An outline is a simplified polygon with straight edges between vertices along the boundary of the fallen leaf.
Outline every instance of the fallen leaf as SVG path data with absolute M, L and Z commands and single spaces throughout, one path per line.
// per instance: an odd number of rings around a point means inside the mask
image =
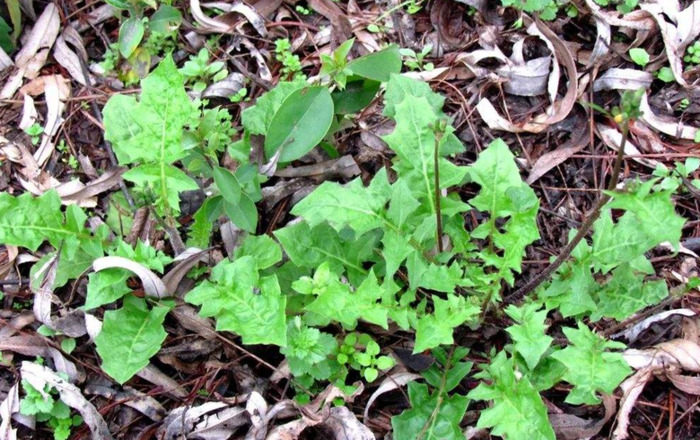
M 387 376 L 376 390 L 372 394 L 366 403 L 363 418 L 365 420 L 369 420 L 369 411 L 372 404 L 377 398 L 383 394 L 401 387 L 414 380 L 422 379 L 421 375 L 415 373 L 401 372 Z
M 17 440 L 17 429 L 12 428 L 11 423 L 12 415 L 20 411 L 20 402 L 18 390 L 20 384 L 16 383 L 9 390 L 5 399 L 0 405 L 0 417 L 2 420 L 0 423 L 0 439 L 5 440 Z

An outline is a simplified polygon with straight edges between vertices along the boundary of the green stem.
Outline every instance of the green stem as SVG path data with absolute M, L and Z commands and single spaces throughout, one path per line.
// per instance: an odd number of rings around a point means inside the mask
M 440 188 L 439 165 L 439 144 L 442 137 L 442 132 L 436 132 L 435 136 L 434 155 L 435 194 L 435 205 L 437 242 L 438 250 L 441 254 L 443 251 L 443 245 L 442 241 L 443 231 L 441 213 L 441 199 Z

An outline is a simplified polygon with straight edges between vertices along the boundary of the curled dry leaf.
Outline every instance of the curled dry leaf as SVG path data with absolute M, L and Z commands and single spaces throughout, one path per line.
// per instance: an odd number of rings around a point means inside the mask
M 0 99 L 10 99 L 21 85 L 24 77 L 36 79 L 48 56 L 49 50 L 53 45 L 59 33 L 60 19 L 57 6 L 52 2 L 45 7 L 43 12 L 28 35 L 20 51 L 16 54 L 14 62 L 17 68 L 17 70 L 6 82 L 0 93 Z
M 348 180 L 360 174 L 361 171 L 354 159 L 351 155 L 346 155 L 339 158 L 315 164 L 296 167 L 287 167 L 281 170 L 276 171 L 274 175 L 278 177 L 292 178 L 301 177 L 314 177 L 325 181 L 326 180 L 339 178 Z
M 209 414 L 213 415 L 231 408 L 229 405 L 223 402 L 208 402 L 198 406 L 184 406 L 176 408 L 167 415 L 158 431 L 158 437 L 164 440 L 173 440 L 182 438 L 189 435 L 195 428 L 195 424 L 199 423 L 207 420 Z M 234 407 L 241 412 L 246 411 L 240 407 Z
M 351 401 L 365 389 L 361 384 L 355 393 L 348 395 L 333 385 L 329 385 L 318 397 L 301 409 L 302 418 L 276 427 L 271 430 L 265 440 L 296 440 L 304 430 L 310 427 L 321 425 L 330 430 L 333 434 L 332 440 L 375 440 L 374 434 L 365 426 L 359 422 L 356 417 L 348 408 L 343 406 L 329 409 L 331 402 L 336 398 L 341 397 L 346 401 Z M 269 413 L 274 416 L 276 405 Z
M 399 372 L 391 375 L 384 379 L 378 388 L 373 393 L 370 397 L 366 405 L 364 413 L 364 420 L 369 420 L 369 411 L 371 406 L 378 397 L 385 393 L 399 388 L 412 381 L 423 378 L 420 374 L 405 372 Z
M 36 96 L 44 94 L 46 99 L 47 113 L 44 119 L 44 130 L 41 143 L 34 155 L 35 160 L 40 166 L 44 164 L 54 150 L 54 145 L 51 139 L 57 132 L 63 122 L 62 114 L 65 108 L 65 102 L 70 96 L 71 89 L 69 80 L 59 75 L 46 75 L 34 80 L 22 87 L 20 91 L 26 95 Z
M 694 311 L 689 309 L 675 309 L 658 313 L 643 320 L 636 324 L 632 327 L 612 335 L 611 338 L 616 338 L 623 337 L 629 341 L 630 343 L 636 341 L 640 334 L 654 323 L 664 320 L 671 316 L 680 315 L 689 317 L 697 315 Z
M 669 118 L 656 115 L 652 110 L 649 105 L 646 94 L 642 98 L 640 105 L 640 109 L 642 113 L 641 120 L 654 129 L 669 136 L 689 140 L 693 140 L 696 138 L 699 128 L 694 127 L 684 124 L 679 120 L 675 121 Z
M 45 340 L 38 336 L 21 335 L 17 336 L 12 336 L 4 338 L 0 341 L 0 350 L 18 353 L 27 356 L 42 357 L 51 359 L 56 369 L 60 372 L 67 375 L 71 381 L 76 382 L 82 380 L 82 375 L 73 363 L 66 359 L 60 351 L 46 344 Z
M 676 339 L 658 344 L 651 348 L 642 350 L 628 349 L 622 355 L 630 366 L 638 371 L 620 386 L 624 393 L 617 419 L 617 427 L 612 435 L 615 440 L 623 440 L 628 438 L 629 415 L 645 385 L 654 375 L 663 377 L 669 380 L 679 389 L 689 394 L 700 395 L 700 378 L 693 376 L 682 375 L 681 370 L 700 374 L 700 345 L 698 345 L 698 323 L 695 319 L 684 324 L 684 339 Z
M 109 440 L 113 439 L 105 422 L 101 415 L 91 403 L 85 399 L 81 392 L 76 386 L 65 380 L 51 370 L 41 365 L 26 361 L 22 362 L 21 371 L 22 378 L 28 381 L 32 386 L 38 390 L 43 390 L 47 384 L 54 388 L 59 392 L 60 398 L 65 404 L 79 412 L 92 433 L 92 439 L 97 440 Z
M 77 204 L 82 207 L 86 203 L 92 204 L 92 201 L 96 195 L 103 193 L 111 189 L 121 181 L 121 175 L 127 170 L 124 168 L 115 168 L 106 172 L 101 176 L 85 185 L 79 182 L 79 188 L 69 191 L 62 189 L 63 185 L 56 188 L 64 205 Z
M 612 126 L 601 123 L 596 123 L 595 128 L 599 138 L 610 148 L 616 152 L 622 140 L 622 133 Z M 625 155 L 632 158 L 632 160 L 652 169 L 655 169 L 659 162 L 657 160 L 640 157 L 642 153 L 639 150 L 632 139 L 628 139 L 625 146 Z
M 201 261 L 204 256 L 208 253 L 208 249 L 203 251 L 197 248 L 189 248 L 177 256 L 175 260 L 176 265 L 172 268 L 163 276 L 162 281 L 165 286 L 166 291 L 172 295 L 175 294 L 182 280 L 186 275 L 195 265 Z
M 525 43 L 529 40 L 522 38 L 513 45 L 512 54 L 510 58 L 510 62 L 499 70 L 509 78 L 508 82 L 504 84 L 504 89 L 508 93 L 520 96 L 536 96 L 544 94 L 547 90 L 548 79 L 550 76 L 551 56 L 547 56 L 536 58 L 526 61 L 524 55 Z M 558 75 L 556 80 L 558 84 Z
M 217 2 L 206 3 L 200 4 L 200 0 L 190 0 L 190 6 L 193 17 L 201 25 L 200 29 L 206 32 L 215 33 L 232 33 L 234 23 L 229 23 L 230 17 L 223 16 L 212 18 L 203 13 L 202 7 L 215 8 L 230 13 L 234 12 L 243 15 L 258 33 L 262 38 L 267 35 L 264 19 L 257 11 L 244 3 L 239 1 L 233 3 Z
M 110 381 L 104 378 L 100 378 L 95 381 L 88 383 L 84 389 L 85 394 L 94 395 L 98 395 L 111 400 L 124 402 L 125 405 L 136 410 L 153 421 L 158 422 L 162 420 L 166 412 L 165 408 L 156 400 L 152 397 L 125 385 L 122 390 L 115 390 Z
M 81 38 L 74 28 L 70 27 L 66 27 L 56 41 L 54 49 L 54 57 L 59 64 L 64 67 L 71 77 L 84 86 L 95 83 L 90 78 L 86 78 L 81 63 L 81 58 L 83 63 L 87 63 L 88 57 Z M 68 46 L 68 42 L 75 47 L 75 51 Z
M 484 98 L 478 103 L 476 107 L 482 118 L 491 129 L 517 133 L 524 132 L 539 133 L 547 129 L 550 125 L 562 121 L 571 111 L 576 101 L 578 94 L 578 77 L 576 68 L 573 58 L 566 45 L 557 35 L 539 20 L 535 20 L 528 28 L 528 33 L 535 35 L 542 39 L 554 55 L 555 61 L 552 66 L 552 72 L 549 77 L 548 84 L 548 90 L 552 103 L 545 113 L 538 115 L 530 121 L 516 125 L 502 117 L 488 99 Z M 560 74 L 560 63 L 564 66 L 568 79 L 568 85 L 566 95 L 560 99 L 556 99 L 556 95 L 559 84 Z
M 597 78 L 593 85 L 593 89 L 595 92 L 603 90 L 630 90 L 645 89 L 649 87 L 654 79 L 651 73 L 633 69 L 611 68 Z
M 245 84 L 245 77 L 240 73 L 235 72 L 230 74 L 225 78 L 207 87 L 202 93 L 202 98 L 212 98 L 216 97 L 225 98 L 229 98 L 233 96 L 243 88 Z
M 2 420 L 0 423 L 0 439 L 5 440 L 17 440 L 17 429 L 12 428 L 11 423 L 12 415 L 19 412 L 20 406 L 19 394 L 18 392 L 19 384 L 17 383 L 7 392 L 7 396 L 5 399 L 0 405 L 0 417 Z
M 623 396 L 621 400 L 616 420 L 616 426 L 613 435 L 613 439 L 618 440 L 625 440 L 628 436 L 629 416 L 646 384 L 652 377 L 651 369 L 646 368 L 638 371 L 621 384 L 620 388 L 623 392 Z
M 53 288 L 56 277 L 56 273 L 58 266 L 60 253 L 56 253 L 53 257 L 48 260 L 33 276 L 31 280 L 31 289 L 34 294 L 34 299 L 33 310 L 36 320 L 52 328 L 51 310 L 52 306 Z
M 700 27 L 695 19 L 700 15 L 697 11 L 698 7 L 698 1 L 693 2 L 689 7 L 681 11 L 678 1 L 665 1 L 654 4 L 650 3 L 640 3 L 640 9 L 652 17 L 659 29 L 665 46 L 665 51 L 676 82 L 685 88 L 692 89 L 696 91 L 700 90 L 700 86 L 689 83 L 685 80 L 682 56 L 688 44 L 692 42 L 700 33 Z
M 154 272 L 142 265 L 124 257 L 112 256 L 97 258 L 93 263 L 92 267 L 95 272 L 110 268 L 120 268 L 128 270 L 137 275 L 141 280 L 144 291 L 148 295 L 157 298 L 163 298 L 170 295 L 164 283 Z
M 615 415 L 616 407 L 616 401 L 614 397 L 610 395 L 603 395 L 603 402 L 605 409 L 605 413 L 603 418 L 599 420 L 586 420 L 572 414 L 549 414 L 548 417 L 557 437 L 569 440 L 575 440 L 587 438 L 591 438 L 597 435 L 607 422 Z
M 331 409 L 329 418 L 323 424 L 333 432 L 335 440 L 376 440 L 375 436 L 369 428 L 362 424 L 350 410 L 344 406 L 340 406 Z

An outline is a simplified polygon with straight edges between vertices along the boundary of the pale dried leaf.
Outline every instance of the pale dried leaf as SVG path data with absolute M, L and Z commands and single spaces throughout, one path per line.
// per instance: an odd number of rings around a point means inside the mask
M 20 402 L 18 390 L 20 384 L 16 383 L 14 384 L 7 393 L 7 397 L 5 399 L 0 405 L 0 417 L 2 420 L 0 423 L 0 440 L 17 440 L 17 429 L 12 428 L 11 424 L 12 414 L 19 412 L 19 402 Z
M 377 389 L 373 392 L 365 406 L 364 416 L 364 420 L 369 420 L 369 411 L 371 406 L 378 397 L 385 393 L 399 388 L 412 381 L 423 378 L 419 374 L 407 372 L 399 372 L 391 375 L 385 378 Z
M 633 375 L 626 379 L 620 386 L 623 394 L 617 416 L 615 429 L 613 433 L 613 439 L 618 440 L 625 440 L 628 436 L 629 416 L 636 403 L 639 396 L 648 382 L 652 378 L 652 373 L 651 369 L 647 368 L 638 371 Z
M 35 106 L 33 98 L 27 94 L 23 94 L 23 104 L 22 117 L 18 125 L 20 129 L 24 130 L 28 128 L 32 125 L 37 122 L 38 118 L 38 113 Z
M 33 311 L 37 321 L 50 327 L 52 326 L 51 311 L 52 306 L 53 288 L 56 277 L 56 273 L 59 261 L 59 253 L 57 253 L 51 258 L 34 274 L 30 283 L 34 296 Z
M 666 376 L 673 384 L 677 388 L 682 391 L 689 394 L 697 396 L 700 395 L 700 377 L 694 376 L 684 375 L 671 372 L 667 372 Z
M 229 98 L 233 96 L 243 88 L 245 84 L 245 76 L 235 72 L 230 74 L 225 78 L 207 87 L 202 93 L 202 98 L 212 98 L 214 97 Z
M 26 67 L 35 56 L 42 49 L 48 49 L 53 45 L 58 35 L 60 24 L 59 12 L 57 6 L 53 3 L 49 3 L 44 9 L 28 36 L 21 49 L 15 56 L 15 63 L 19 68 Z
M 375 436 L 369 428 L 362 424 L 350 410 L 344 406 L 331 408 L 329 417 L 323 424 L 333 432 L 335 440 L 376 440 Z
M 218 2 L 202 3 L 201 6 L 208 8 L 213 8 L 228 12 L 234 12 L 243 15 L 258 33 L 260 36 L 264 37 L 267 35 L 267 31 L 264 18 L 253 8 L 240 1 L 233 2 L 235 3 Z
M 603 90 L 630 90 L 645 89 L 649 87 L 654 79 L 652 73 L 641 71 L 636 69 L 610 68 L 594 82 L 593 89 L 595 92 Z
M 123 386 L 123 390 L 115 390 L 112 383 L 108 380 L 104 378 L 100 378 L 95 381 L 88 383 L 84 390 L 86 394 L 94 395 L 98 395 L 113 401 L 121 401 L 127 406 L 139 412 L 155 422 L 158 422 L 162 420 L 166 412 L 165 408 L 156 400 L 151 396 L 127 386 Z
M 679 120 L 674 120 L 667 117 L 656 115 L 652 110 L 649 105 L 646 94 L 642 98 L 640 105 L 640 109 L 642 113 L 641 120 L 656 130 L 667 135 L 681 139 L 692 140 L 696 138 L 699 128 L 694 127 L 684 124 Z
M 595 127 L 600 139 L 610 148 L 616 152 L 622 140 L 622 133 L 617 128 L 601 123 L 596 123 Z M 639 163 L 654 170 L 659 162 L 657 160 L 641 157 L 641 153 L 632 140 L 629 138 L 625 145 L 624 153 L 628 156 L 632 156 L 631 159 Z
M 72 192 L 59 191 L 63 205 L 75 204 L 79 204 L 83 201 L 92 198 L 97 195 L 105 192 L 111 189 L 121 181 L 121 175 L 127 170 L 124 168 L 115 168 L 106 172 L 101 176 L 85 185 L 81 188 Z
M 22 335 L 3 338 L 0 342 L 0 350 L 18 353 L 26 356 L 50 358 L 58 371 L 67 375 L 71 381 L 76 382 L 81 381 L 82 375 L 77 370 L 76 366 L 64 357 L 62 353 L 56 349 L 47 345 L 45 340 L 37 336 Z
M 128 270 L 137 275 L 141 280 L 144 291 L 148 295 L 157 298 L 163 298 L 169 296 L 170 294 L 162 280 L 156 274 L 146 267 L 141 264 L 127 258 L 115 256 L 100 257 L 94 261 L 92 267 L 95 272 L 110 268 L 120 268 Z
M 603 401 L 605 409 L 605 414 L 603 418 L 598 420 L 591 420 L 583 419 L 573 414 L 549 414 L 548 417 L 557 437 L 569 440 L 575 440 L 587 438 L 591 438 L 597 435 L 603 427 L 612 417 L 615 413 L 616 409 L 616 401 L 614 397 L 610 395 L 603 395 Z
M 612 335 L 611 338 L 616 338 L 623 337 L 629 341 L 630 343 L 635 341 L 641 333 L 654 323 L 664 320 L 671 316 L 677 315 L 688 316 L 696 316 L 696 314 L 693 310 L 687 309 L 676 309 L 672 310 L 664 311 L 651 316 L 639 322 L 632 327 Z
M 68 30 L 73 28 L 66 28 L 61 35 L 57 38 L 53 53 L 56 60 L 61 66 L 65 68 L 72 78 L 81 84 L 84 85 L 92 84 L 94 82 L 89 78 L 85 77 L 79 56 L 67 45 L 66 36 Z M 86 60 L 87 56 L 83 59 Z
M 318 178 L 322 180 L 326 180 L 340 178 L 348 180 L 360 174 L 361 171 L 354 159 L 351 155 L 346 155 L 339 158 L 314 164 L 296 167 L 287 167 L 281 170 L 276 171 L 274 175 L 278 177 L 292 178 L 299 177 L 311 177 Z
M 14 62 L 12 60 L 2 48 L 0 48 L 0 73 L 4 70 L 9 67 L 14 66 Z
M 162 387 L 165 393 L 180 399 L 186 399 L 189 393 L 181 387 L 179 383 L 164 373 L 152 364 L 150 364 L 137 373 L 137 376 L 155 385 Z

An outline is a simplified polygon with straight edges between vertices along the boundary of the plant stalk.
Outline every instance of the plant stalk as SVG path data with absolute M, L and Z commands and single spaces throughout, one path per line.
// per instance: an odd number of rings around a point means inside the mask
M 437 242 L 438 250 L 441 254 L 443 251 L 443 243 L 442 241 L 443 231 L 441 213 L 441 193 L 440 188 L 439 165 L 439 144 L 442 137 L 442 132 L 435 132 L 434 159 L 435 201 Z
M 512 304 L 518 302 L 523 298 L 535 290 L 557 270 L 568 258 L 576 247 L 587 234 L 591 228 L 593 224 L 598 218 L 604 205 L 611 199 L 610 195 L 604 192 L 594 207 L 592 212 L 581 226 L 575 236 L 561 251 L 555 260 L 544 270 L 506 298 L 504 302 Z M 625 121 L 622 127 L 622 139 L 618 149 L 614 165 L 612 176 L 607 188 L 607 192 L 614 191 L 619 180 L 619 175 L 624 155 L 624 151 L 629 133 L 629 121 Z

